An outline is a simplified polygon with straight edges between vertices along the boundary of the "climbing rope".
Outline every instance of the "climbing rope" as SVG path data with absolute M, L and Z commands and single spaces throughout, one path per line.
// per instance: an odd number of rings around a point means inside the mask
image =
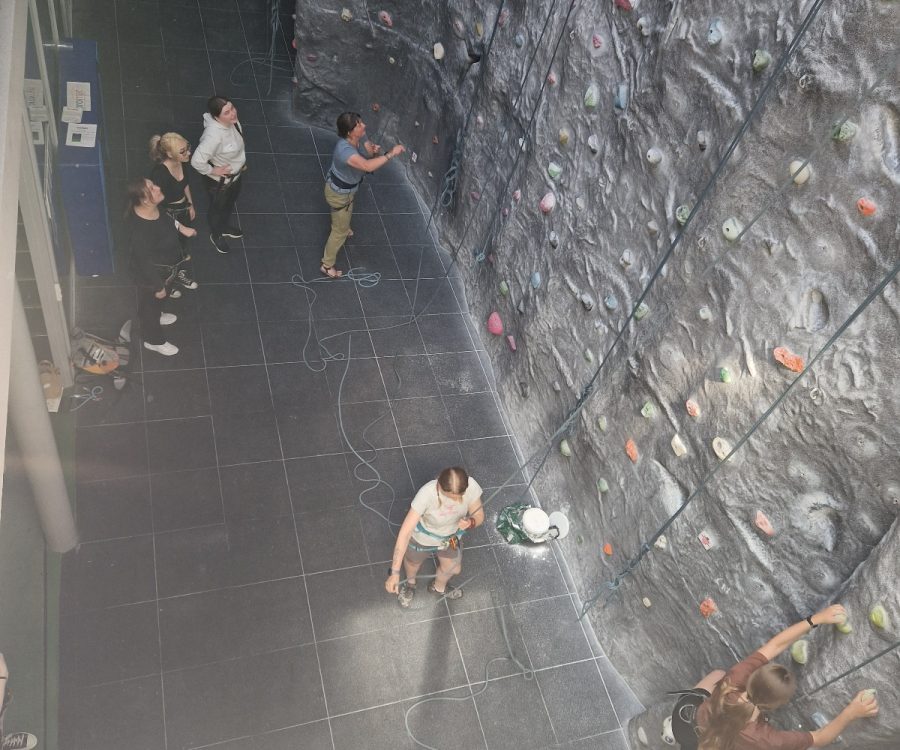
M 601 597 L 604 591 L 609 590 L 605 604 L 626 577 L 632 573 L 651 549 L 651 545 L 656 542 L 683 512 L 694 499 L 701 493 L 726 462 L 745 444 L 788 395 L 794 387 L 834 344 L 847 329 L 881 293 L 900 271 L 900 260 L 893 267 L 841 325 L 810 361 L 787 386 L 784 390 L 731 449 L 726 456 L 719 461 L 675 512 L 671 514 L 650 539 L 642 544 L 639 551 L 617 575 L 594 595 L 584 602 L 579 619 L 583 617 Z
M 900 647 L 900 641 L 893 642 L 893 644 L 848 670 L 827 681 L 815 689 L 800 696 L 800 699 L 809 698 L 822 690 L 847 676 L 859 670 L 897 648 Z

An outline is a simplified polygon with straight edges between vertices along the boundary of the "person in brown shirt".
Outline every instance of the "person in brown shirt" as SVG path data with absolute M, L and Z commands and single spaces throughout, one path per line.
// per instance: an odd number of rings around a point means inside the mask
M 759 649 L 726 672 L 718 670 L 707 675 L 696 687 L 691 696 L 709 696 L 698 706 L 691 722 L 690 717 L 692 707 L 690 698 L 682 698 L 677 702 L 672 719 L 673 732 L 683 750 L 805 750 L 830 744 L 856 719 L 875 716 L 879 710 L 873 692 L 864 690 L 857 694 L 833 720 L 814 732 L 778 730 L 767 723 L 763 714 L 786 704 L 796 691 L 796 682 L 792 672 L 771 661 L 812 629 L 822 624 L 839 624 L 846 620 L 846 612 L 841 605 L 832 605 L 781 632 Z

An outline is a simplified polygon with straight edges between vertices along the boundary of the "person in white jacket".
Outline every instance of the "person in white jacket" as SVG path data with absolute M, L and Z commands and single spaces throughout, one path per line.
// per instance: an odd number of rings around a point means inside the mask
M 208 217 L 211 243 L 218 252 L 224 254 L 230 250 L 224 237 L 238 239 L 244 236 L 241 228 L 228 224 L 243 183 L 241 177 L 246 168 L 246 156 L 244 140 L 235 105 L 228 97 L 216 95 L 207 100 L 208 112 L 203 115 L 204 131 L 191 159 L 192 166 L 202 175 L 210 198 Z

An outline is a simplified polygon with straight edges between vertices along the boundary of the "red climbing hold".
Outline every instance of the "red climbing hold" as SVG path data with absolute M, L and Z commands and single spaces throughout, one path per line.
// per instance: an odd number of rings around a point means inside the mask
M 627 11 L 632 11 L 632 6 L 629 0 L 614 0 L 616 6 L 621 9 Z
M 603 552 L 608 556 L 612 556 L 613 552 L 613 548 L 611 544 L 606 542 L 603 546 Z
M 875 214 L 877 209 L 876 204 L 871 200 L 865 197 L 859 199 L 857 202 L 857 206 L 860 213 L 864 216 L 871 216 Z
M 762 511 L 757 510 L 754 520 L 754 525 L 764 534 L 769 537 L 773 537 L 775 534 L 775 530 L 767 516 Z
M 292 41 L 292 45 L 293 49 L 297 50 L 297 41 L 295 37 Z
M 490 333 L 497 336 L 502 335 L 503 331 L 503 325 L 502 320 L 497 312 L 492 312 L 487 321 L 487 328 Z
M 803 371 L 805 364 L 804 360 L 801 356 L 794 354 L 788 349 L 784 347 L 776 347 L 773 352 L 775 360 L 791 371 L 799 373 Z
M 633 463 L 637 463 L 639 455 L 637 446 L 633 439 L 628 439 L 625 445 L 625 451 L 629 458 Z
M 707 597 L 700 603 L 699 608 L 701 614 L 704 618 L 708 618 L 712 615 L 718 612 L 718 607 L 712 598 Z
M 306 60 L 311 63 L 315 63 L 318 59 L 318 55 L 315 53 L 308 53 L 306 56 Z

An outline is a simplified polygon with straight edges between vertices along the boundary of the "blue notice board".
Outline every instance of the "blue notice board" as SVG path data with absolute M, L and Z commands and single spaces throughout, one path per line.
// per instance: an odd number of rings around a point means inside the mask
M 59 115 L 58 184 L 77 274 L 84 276 L 107 275 L 114 273 L 114 266 L 103 162 L 103 116 L 97 42 L 70 38 L 59 50 Z M 79 123 L 65 121 L 77 117 L 76 109 L 81 109 Z

